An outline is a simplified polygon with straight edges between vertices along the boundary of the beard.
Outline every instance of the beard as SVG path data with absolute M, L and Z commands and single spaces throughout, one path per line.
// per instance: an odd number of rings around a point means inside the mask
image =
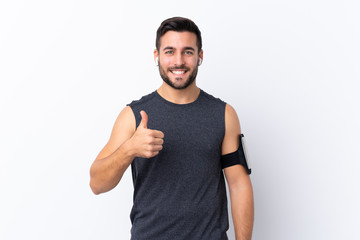
M 170 80 L 170 79 L 163 68 L 161 66 L 159 62 L 159 69 L 160 75 L 164 82 L 166 83 L 173 88 L 178 90 L 187 88 L 187 87 L 193 83 L 196 78 L 198 70 L 198 66 L 196 66 L 190 75 L 182 85 L 175 85 L 175 83 Z M 182 69 L 186 69 L 187 72 L 189 69 L 183 65 L 180 65 L 182 66 L 171 68 L 170 70 Z M 175 80 L 181 80 L 181 78 L 175 78 Z

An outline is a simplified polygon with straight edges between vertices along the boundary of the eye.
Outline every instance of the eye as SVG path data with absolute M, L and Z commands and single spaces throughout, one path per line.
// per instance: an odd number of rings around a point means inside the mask
M 175 52 L 172 50 L 167 50 L 169 51 L 165 51 L 165 54 L 173 54 Z
M 185 54 L 188 55 L 192 55 L 194 53 L 191 51 L 185 51 Z

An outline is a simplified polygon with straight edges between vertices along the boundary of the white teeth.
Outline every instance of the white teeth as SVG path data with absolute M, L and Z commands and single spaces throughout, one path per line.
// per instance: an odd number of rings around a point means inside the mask
M 186 72 L 184 71 L 171 71 L 175 74 L 180 74 L 178 75 L 183 74 Z

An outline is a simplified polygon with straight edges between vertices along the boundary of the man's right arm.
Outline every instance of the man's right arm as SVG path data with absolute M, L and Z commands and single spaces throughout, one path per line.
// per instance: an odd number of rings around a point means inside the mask
M 148 116 L 143 110 L 141 113 L 142 119 L 137 129 L 136 128 L 135 118 L 131 109 L 128 105 L 121 112 L 115 122 L 109 141 L 97 156 L 90 169 L 90 187 L 95 194 L 98 194 L 106 192 L 114 188 L 120 181 L 125 171 L 132 162 L 135 157 L 139 157 L 150 158 L 157 155 L 162 148 L 164 134 L 162 132 L 155 130 L 147 129 Z

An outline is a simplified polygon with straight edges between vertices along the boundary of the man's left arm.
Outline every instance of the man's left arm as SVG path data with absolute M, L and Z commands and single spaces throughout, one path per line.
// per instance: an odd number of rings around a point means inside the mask
M 235 232 L 236 240 L 250 240 L 252 235 L 254 216 L 254 205 L 252 185 L 249 176 L 243 165 L 237 164 L 224 168 L 225 175 L 229 188 L 231 204 L 231 209 Z M 239 136 L 241 132 L 239 120 L 235 111 L 228 103 L 225 110 L 225 134 L 222 145 L 222 155 L 234 152 L 239 148 L 240 141 Z

